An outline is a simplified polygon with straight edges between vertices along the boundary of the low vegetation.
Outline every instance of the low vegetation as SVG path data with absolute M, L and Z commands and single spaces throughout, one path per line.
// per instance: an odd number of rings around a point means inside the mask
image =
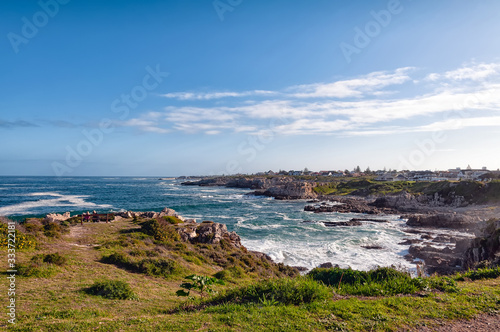
M 129 299 L 134 299 L 135 296 L 129 284 L 123 281 L 115 280 L 106 280 L 102 281 L 96 281 L 93 285 L 83 291 L 87 293 L 92 295 L 101 296 L 107 299 L 120 299 L 124 300 Z
M 500 308 L 500 268 L 486 267 L 449 277 L 411 278 L 406 272 L 391 268 L 378 268 L 368 271 L 336 268 L 311 270 L 307 275 L 299 276 L 295 269 L 271 261 L 223 241 L 217 244 L 195 244 L 182 241 L 170 232 L 180 225 L 161 218 L 157 220 L 123 220 L 110 223 L 93 223 L 63 226 L 55 231 L 55 236 L 46 236 L 43 222 L 38 226 L 18 226 L 25 235 L 38 234 L 36 248 L 23 250 L 18 259 L 18 271 L 33 271 L 18 273 L 17 306 L 17 324 L 8 327 L 12 331 L 89 331 L 93 330 L 114 331 L 185 331 L 202 330 L 219 331 L 263 331 L 267 330 L 294 331 L 358 330 L 389 331 L 417 328 L 458 319 L 467 319 L 484 313 L 498 316 Z M 194 296 L 199 290 L 204 296 Z M 168 234 L 160 238 L 157 234 Z

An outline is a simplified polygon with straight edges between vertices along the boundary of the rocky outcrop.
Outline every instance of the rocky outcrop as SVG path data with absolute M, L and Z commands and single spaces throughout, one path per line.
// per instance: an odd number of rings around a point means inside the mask
M 296 182 L 290 181 L 277 184 L 274 186 L 272 186 L 266 190 L 253 192 L 252 194 L 257 195 L 262 195 L 282 200 L 307 199 L 313 198 L 317 196 L 313 189 L 314 185 L 308 182 Z
M 403 192 L 397 195 L 389 195 L 377 198 L 376 200 L 368 205 L 370 205 L 380 209 L 387 208 L 403 212 L 412 212 L 421 211 L 423 205 L 428 203 L 427 197 L 422 195 L 418 196 L 413 195 L 406 192 Z
M 176 224 L 176 230 L 183 241 L 194 243 L 213 244 L 217 244 L 224 240 L 226 244 L 228 244 L 237 248 L 241 248 L 242 246 L 240 237 L 234 232 L 229 232 L 226 225 L 218 223 L 204 221 L 200 224 L 196 223 Z
M 441 274 L 451 274 L 462 269 L 463 261 L 461 257 L 461 253 L 458 253 L 452 249 L 447 247 L 443 248 L 436 247 L 429 245 L 422 246 L 420 245 L 412 245 L 409 249 L 409 253 L 406 257 L 412 260 L 416 258 L 423 260 L 425 262 L 426 272 L 430 274 L 436 273 Z
M 277 198 L 275 199 L 311 199 L 317 197 L 317 194 L 313 190 L 315 182 L 294 179 L 294 178 L 279 176 L 274 177 L 220 177 L 204 179 L 197 181 L 185 182 L 181 184 L 186 185 L 211 186 L 222 186 L 236 188 L 243 188 L 257 190 L 250 194 L 261 195 Z
M 468 216 L 462 214 L 446 213 L 441 213 L 439 214 L 420 214 L 416 215 L 402 216 L 404 218 L 408 218 L 407 225 L 417 227 L 436 228 L 459 229 L 465 229 L 478 222 L 479 222 L 479 219 Z
M 306 205 L 303 210 L 317 213 L 331 212 L 348 213 L 355 213 L 378 214 L 389 214 L 396 213 L 396 211 L 390 208 L 381 207 L 381 208 L 371 205 L 367 201 L 363 199 L 359 199 L 343 197 L 338 197 L 332 200 L 333 204 L 324 202 L 320 204 L 310 205 Z
M 116 216 L 119 216 L 123 218 L 150 218 L 148 219 L 156 218 L 160 218 L 166 216 L 173 216 L 181 220 L 182 221 L 186 221 L 186 219 L 180 215 L 174 210 L 169 208 L 164 208 L 161 212 L 145 211 L 128 211 L 115 213 Z
M 463 256 L 464 264 L 464 268 L 472 268 L 480 264 L 486 260 L 495 265 L 500 265 L 500 220 L 495 221 L 491 220 L 488 225 L 483 236 L 475 238 L 469 245 Z
M 47 214 L 44 220 L 48 222 L 58 222 L 65 221 L 71 218 L 70 212 L 67 212 L 63 214 L 57 214 L 53 213 Z
M 190 239 L 191 242 L 212 244 L 219 243 L 223 240 L 225 240 L 233 246 L 238 248 L 242 247 L 240 237 L 234 232 L 228 232 L 226 224 L 215 223 L 211 222 L 211 223 L 204 222 L 196 227 L 196 237 Z

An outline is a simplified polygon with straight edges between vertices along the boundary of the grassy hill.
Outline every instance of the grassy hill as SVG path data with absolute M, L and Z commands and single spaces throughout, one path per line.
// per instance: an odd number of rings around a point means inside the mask
M 500 269 L 487 269 L 453 277 L 411 278 L 405 273 L 392 269 L 378 269 L 370 272 L 336 269 L 317 269 L 305 276 L 298 276 L 295 270 L 269 262 L 240 248 L 231 247 L 226 244 L 193 244 L 184 242 L 171 231 L 178 225 L 173 225 L 158 236 L 146 220 L 122 220 L 111 223 L 61 224 L 43 224 L 32 222 L 18 228 L 18 238 L 23 240 L 17 255 L 19 274 L 17 278 L 17 323 L 11 327 L 4 318 L 0 325 L 13 331 L 256 331 L 395 330 L 405 327 L 431 326 L 486 313 L 498 316 L 500 308 Z M 216 285 L 218 294 L 204 298 L 189 299 L 175 295 L 186 275 L 192 274 L 214 276 L 225 280 L 225 285 Z M 106 284 L 130 299 L 109 298 L 95 295 L 96 281 Z

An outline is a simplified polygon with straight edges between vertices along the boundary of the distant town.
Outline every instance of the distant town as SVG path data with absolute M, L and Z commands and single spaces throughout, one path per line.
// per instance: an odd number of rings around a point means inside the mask
M 500 169 L 494 170 L 490 170 L 485 167 L 478 169 L 472 169 L 469 164 L 465 169 L 459 167 L 452 169 L 438 171 L 424 170 L 418 171 L 402 170 L 400 171 L 388 169 L 372 171 L 369 167 L 363 172 L 359 166 L 352 171 L 346 170 L 333 170 L 311 171 L 306 168 L 303 170 L 291 170 L 287 171 L 281 170 L 277 172 L 270 170 L 266 172 L 260 172 L 253 175 L 262 176 L 282 175 L 297 176 L 316 176 L 341 177 L 358 177 L 373 176 L 375 181 L 458 181 L 462 180 L 483 181 L 487 182 L 496 179 L 500 179 Z

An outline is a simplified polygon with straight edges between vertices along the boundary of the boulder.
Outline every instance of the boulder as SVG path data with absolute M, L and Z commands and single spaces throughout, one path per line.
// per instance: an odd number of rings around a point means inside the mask
M 438 228 L 461 229 L 466 228 L 478 221 L 470 216 L 460 214 L 446 213 L 440 213 L 438 214 L 417 214 L 408 216 L 408 220 L 406 224 L 409 226 L 421 227 Z
M 185 218 L 181 216 L 174 210 L 166 207 L 158 214 L 158 217 L 168 216 L 172 216 L 177 218 L 181 220 L 181 221 L 185 221 Z
M 210 222 L 206 221 L 200 224 L 191 224 L 187 223 L 179 225 L 176 229 L 182 240 L 193 243 L 216 244 L 224 240 L 231 245 L 237 248 L 242 247 L 240 236 L 233 232 L 229 232 L 225 224 Z
M 70 212 L 65 212 L 63 215 L 59 214 L 51 213 L 46 215 L 45 220 L 45 221 L 50 222 L 59 222 L 67 220 L 71 218 Z

